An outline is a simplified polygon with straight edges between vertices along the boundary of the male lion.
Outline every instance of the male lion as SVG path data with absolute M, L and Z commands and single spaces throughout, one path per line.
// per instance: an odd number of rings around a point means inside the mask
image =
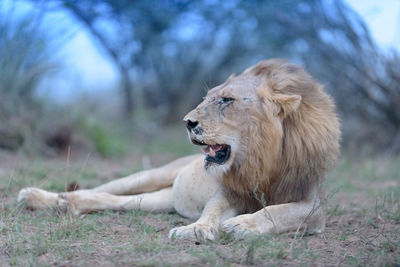
M 334 165 L 339 153 L 339 124 L 333 101 L 312 78 L 300 67 L 281 60 L 266 60 L 248 69 L 238 76 L 232 76 L 224 83 L 210 90 L 202 102 L 184 118 L 191 143 L 201 146 L 204 156 L 197 155 L 181 158 L 162 167 L 144 171 L 105 184 L 93 189 L 62 193 L 52 193 L 36 188 L 25 188 L 20 191 L 18 201 L 25 201 L 30 208 L 57 207 L 77 215 L 83 213 L 107 209 L 116 210 L 138 209 L 153 212 L 176 212 L 185 217 L 199 220 L 189 225 L 175 228 L 170 231 L 169 237 L 196 240 L 215 240 L 219 230 L 232 233 L 238 238 L 248 233 L 280 233 L 302 229 L 310 233 L 319 233 L 324 230 L 325 222 L 323 211 L 320 207 L 320 202 L 324 195 L 323 185 L 325 173 Z

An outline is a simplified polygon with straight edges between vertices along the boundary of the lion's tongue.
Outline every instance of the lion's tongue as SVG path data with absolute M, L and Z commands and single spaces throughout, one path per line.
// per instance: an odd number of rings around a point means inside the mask
M 211 148 L 216 152 L 217 152 L 223 148 L 223 145 L 222 145 L 216 144 L 218 145 L 212 145 Z
M 220 151 L 223 147 L 223 145 L 222 145 L 216 144 L 218 145 L 208 145 L 205 149 L 204 147 L 203 151 L 205 154 L 209 154 L 210 156 L 214 157 L 216 152 Z

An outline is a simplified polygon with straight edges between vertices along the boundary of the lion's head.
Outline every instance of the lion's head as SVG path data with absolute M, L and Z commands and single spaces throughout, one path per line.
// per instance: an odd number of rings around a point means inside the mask
M 339 140 L 340 134 L 339 125 L 332 100 L 312 78 L 301 67 L 279 60 L 266 60 L 248 69 L 238 76 L 232 76 L 224 83 L 210 90 L 202 102 L 184 118 L 189 134 L 189 138 L 194 144 L 203 146 L 206 168 L 223 172 L 223 183 L 227 189 L 236 194 L 251 199 L 256 188 L 261 192 L 268 203 L 281 203 L 303 200 L 311 188 L 335 162 L 339 153 Z

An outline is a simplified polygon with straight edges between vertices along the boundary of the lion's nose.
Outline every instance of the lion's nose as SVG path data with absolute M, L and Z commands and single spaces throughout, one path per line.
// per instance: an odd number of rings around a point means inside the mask
M 188 119 L 186 122 L 186 126 L 189 131 L 190 131 L 196 127 L 197 127 L 199 123 L 198 121 L 193 121 L 195 120 Z

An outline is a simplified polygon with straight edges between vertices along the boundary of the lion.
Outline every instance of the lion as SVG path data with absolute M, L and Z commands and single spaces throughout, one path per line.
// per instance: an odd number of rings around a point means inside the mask
M 75 215 L 104 210 L 127 210 L 138 209 L 154 213 L 174 212 L 196 221 L 192 224 L 174 228 L 169 233 L 170 238 L 197 240 L 215 240 L 223 231 L 237 238 L 250 234 L 294 232 L 301 229 L 310 234 L 324 232 L 325 219 L 321 203 L 325 196 L 324 183 L 326 173 L 334 166 L 339 154 L 340 125 L 332 99 L 323 89 L 302 67 L 278 59 L 264 60 L 247 69 L 240 75 L 232 75 L 222 84 L 208 91 L 203 101 L 184 117 L 189 138 L 192 143 L 202 147 L 202 154 L 184 157 L 158 168 L 143 171 L 107 183 L 91 189 L 60 193 L 48 192 L 38 188 L 24 188 L 19 192 L 18 201 L 26 202 L 27 207 L 35 209 L 54 207 Z

